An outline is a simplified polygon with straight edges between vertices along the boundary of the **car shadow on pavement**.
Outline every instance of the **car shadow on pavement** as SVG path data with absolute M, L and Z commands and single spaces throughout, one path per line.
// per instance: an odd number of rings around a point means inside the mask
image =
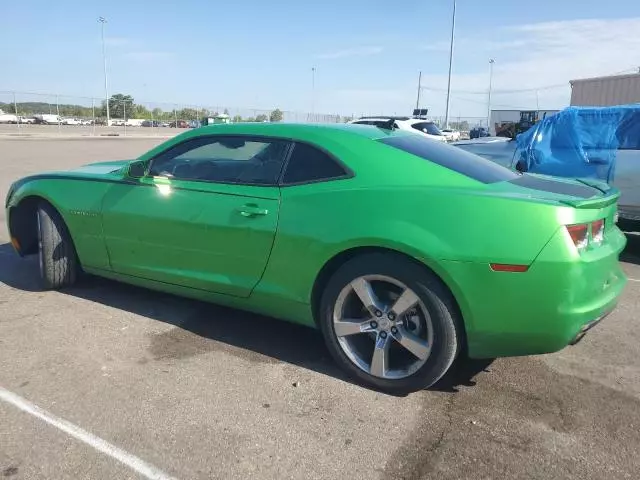
M 92 276 L 83 276 L 77 286 L 65 289 L 61 293 L 101 304 L 172 325 L 176 328 L 152 337 L 149 350 L 146 354 L 156 359 L 178 359 L 210 350 L 221 350 L 253 362 L 282 361 L 345 381 L 353 383 L 332 360 L 326 348 L 321 333 L 314 329 L 255 314 L 203 302 L 183 298 Z M 40 292 L 37 260 L 35 256 L 20 258 L 9 244 L 0 244 L 0 283 L 19 290 L 31 292 Z M 474 386 L 473 378 L 490 364 L 490 360 L 475 361 L 461 356 L 446 376 L 428 390 L 455 393 L 459 386 Z
M 627 233 L 627 246 L 622 254 L 620 258 L 622 261 L 635 264 L 640 266 L 640 233 Z

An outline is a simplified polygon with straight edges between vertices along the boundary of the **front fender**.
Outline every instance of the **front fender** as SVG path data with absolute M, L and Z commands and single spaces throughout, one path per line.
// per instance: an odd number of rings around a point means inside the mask
M 15 183 L 10 190 L 6 202 L 8 228 L 12 242 L 22 256 L 36 252 L 36 215 L 38 202 L 46 201 L 56 209 L 64 221 L 74 243 L 81 264 L 98 268 L 109 269 L 108 256 L 102 233 L 102 199 L 113 183 L 108 181 L 96 181 L 80 178 L 43 175 L 25 178 Z

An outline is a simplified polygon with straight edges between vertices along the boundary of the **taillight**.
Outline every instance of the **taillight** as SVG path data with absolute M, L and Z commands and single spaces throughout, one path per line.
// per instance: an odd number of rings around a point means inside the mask
M 587 248 L 590 243 L 596 246 L 601 245 L 604 240 L 605 222 L 603 218 L 587 224 L 578 224 L 565 226 L 576 248 L 581 252 Z
M 579 251 L 585 250 L 588 245 L 588 224 L 577 224 L 573 225 L 567 225 L 566 228 L 569 234 L 572 239 L 574 244 Z
M 591 238 L 593 243 L 600 244 L 604 241 L 604 229 L 605 223 L 604 219 L 601 219 L 591 223 Z

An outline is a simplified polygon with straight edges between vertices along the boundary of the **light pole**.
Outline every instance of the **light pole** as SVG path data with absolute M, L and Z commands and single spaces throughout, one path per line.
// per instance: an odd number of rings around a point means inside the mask
M 421 70 L 419 73 L 418 87 L 416 105 L 416 110 L 419 110 L 420 106 L 420 102 L 421 88 Z
M 493 70 L 493 66 L 495 62 L 493 58 L 489 60 L 490 68 L 489 88 L 488 93 L 487 117 L 487 127 L 490 133 L 491 128 L 490 127 L 491 105 L 492 83 Z
M 102 16 L 98 18 L 98 22 L 101 23 L 102 54 L 103 55 L 104 75 L 105 100 L 106 106 L 107 126 L 111 125 L 110 124 L 109 98 L 108 95 L 108 86 L 107 65 L 105 44 L 104 33 L 104 27 L 107 22 L 106 18 Z
M 450 53 L 449 64 L 448 80 L 447 95 L 446 103 L 445 120 L 445 128 L 448 128 L 449 111 L 450 101 L 451 78 L 452 70 L 452 64 L 454 48 L 455 23 L 456 11 L 456 0 L 454 0 L 453 3 L 452 29 L 451 32 Z
M 312 122 L 315 115 L 315 76 L 316 68 L 312 66 L 312 97 L 311 106 Z

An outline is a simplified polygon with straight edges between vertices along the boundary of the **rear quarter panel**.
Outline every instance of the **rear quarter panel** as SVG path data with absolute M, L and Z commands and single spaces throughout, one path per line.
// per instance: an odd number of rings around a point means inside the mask
M 283 188 L 278 231 L 269 263 L 258 290 L 264 293 L 275 294 L 297 302 L 310 303 L 315 278 L 326 263 L 338 253 L 357 247 L 378 247 L 399 251 L 415 258 L 431 268 L 451 288 L 464 313 L 469 309 L 459 282 L 446 266 L 449 262 L 469 262 L 483 264 L 488 269 L 488 262 L 530 264 L 558 229 L 558 207 L 530 202 L 523 199 L 504 199 L 490 195 L 480 187 L 476 190 L 459 188 L 413 187 L 390 186 L 373 188 L 359 187 L 356 181 L 345 180 L 318 184 Z

